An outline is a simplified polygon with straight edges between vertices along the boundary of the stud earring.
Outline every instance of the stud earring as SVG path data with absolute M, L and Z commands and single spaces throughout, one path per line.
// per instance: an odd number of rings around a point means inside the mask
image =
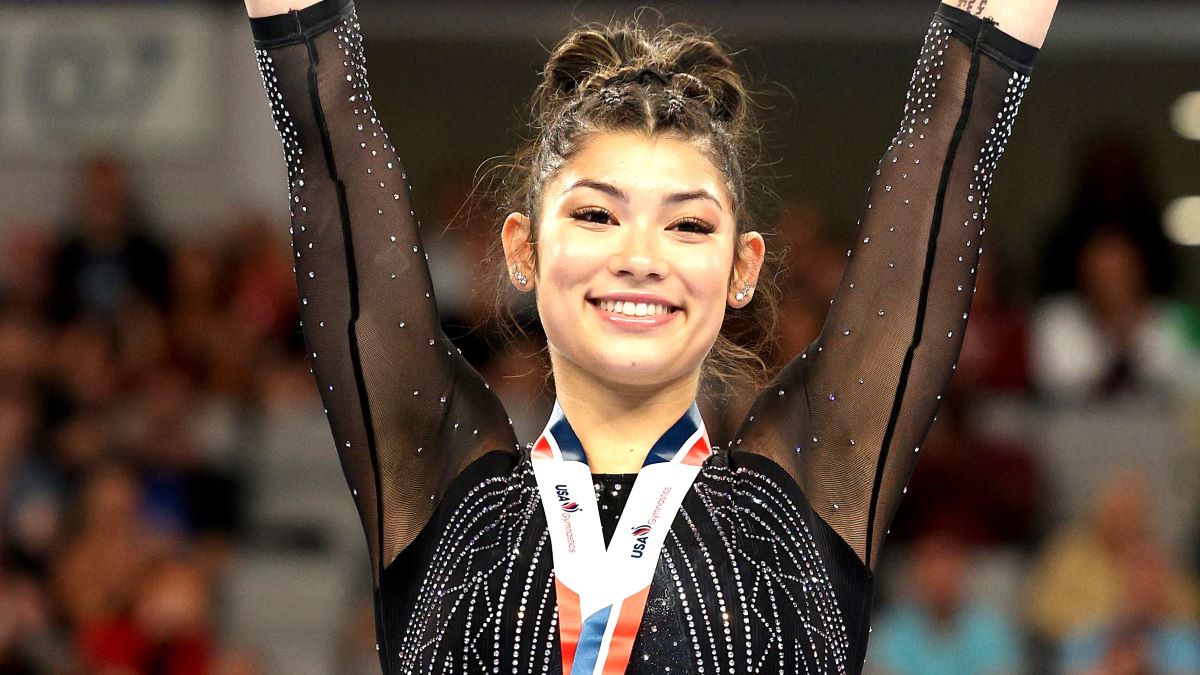
M 744 287 L 740 290 L 735 293 L 735 298 L 738 302 L 744 299 L 750 294 L 752 288 L 751 284 L 748 282 L 744 282 Z
M 513 274 L 517 281 L 521 286 L 525 286 L 528 282 L 528 277 L 519 270 L 517 264 L 513 264 L 510 268 Z

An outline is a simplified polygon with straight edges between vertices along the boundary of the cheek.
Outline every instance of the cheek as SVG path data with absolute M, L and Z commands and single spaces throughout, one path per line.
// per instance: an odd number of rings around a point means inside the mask
M 705 313 L 723 314 L 727 299 L 728 281 L 731 262 L 722 256 L 693 252 L 692 254 L 680 257 L 675 269 L 688 288 L 690 294 L 701 306 Z
M 542 277 L 539 284 L 539 290 L 548 295 L 583 292 L 582 285 L 594 278 L 598 272 L 604 269 L 605 259 L 602 247 L 593 244 L 587 245 L 579 238 L 557 236 L 541 240 L 539 248 L 539 266 Z
M 563 236 L 559 231 L 542 238 L 539 244 L 539 273 L 536 302 L 542 326 L 551 342 L 568 350 L 578 334 L 575 328 L 580 324 L 584 294 L 592 289 L 594 281 L 605 268 L 605 258 L 602 254 L 602 247 L 585 245 L 578 237 Z

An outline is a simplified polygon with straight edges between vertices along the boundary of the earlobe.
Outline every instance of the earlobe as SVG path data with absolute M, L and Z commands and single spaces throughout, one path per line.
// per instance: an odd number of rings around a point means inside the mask
M 742 254 L 735 263 L 735 277 L 729 291 L 730 297 L 729 304 L 735 308 L 741 308 L 749 304 L 751 300 L 760 269 L 765 258 L 765 243 L 761 234 L 755 231 L 742 233 Z
M 532 277 L 532 270 L 530 262 L 532 258 L 532 251 L 529 219 L 525 214 L 518 212 L 512 212 L 506 217 L 502 230 L 502 241 L 510 282 L 520 291 L 525 292 L 533 289 L 535 283 Z
M 521 268 L 518 264 L 515 263 L 510 266 L 510 272 L 519 287 L 525 287 L 529 282 L 527 275 L 524 274 Z
M 754 285 L 738 276 L 734 280 L 729 290 L 728 297 L 728 303 L 732 308 L 737 309 L 743 308 L 750 303 L 754 289 Z

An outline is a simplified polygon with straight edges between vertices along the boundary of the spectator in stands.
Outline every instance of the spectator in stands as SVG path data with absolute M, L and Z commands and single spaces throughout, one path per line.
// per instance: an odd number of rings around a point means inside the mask
M 1061 649 L 1059 660 L 1059 672 L 1069 675 L 1116 675 L 1120 673 L 1162 673 L 1170 675 L 1200 672 L 1200 627 L 1195 622 L 1178 619 L 1173 610 L 1174 566 L 1161 550 L 1146 542 L 1120 554 L 1118 562 L 1122 590 L 1117 612 L 1111 619 L 1086 626 L 1070 635 Z
M 154 562 L 137 588 L 130 611 L 83 624 L 79 634 L 80 651 L 86 664 L 94 670 L 169 675 L 204 675 L 208 672 L 213 648 L 209 625 L 208 583 L 199 568 L 181 558 L 169 557 Z
M 35 321 L 47 318 L 53 308 L 51 294 L 55 286 L 55 242 L 52 223 L 35 219 L 14 218 L 2 226 L 0 238 L 0 305 L 6 315 L 23 317 L 24 320 Z
M 163 247 L 154 239 L 148 219 L 137 204 L 130 183 L 128 166 L 117 156 L 99 155 L 85 159 L 81 170 L 79 189 L 72 212 L 63 228 L 65 236 L 56 253 L 57 286 L 53 308 L 59 321 L 68 321 L 80 315 L 110 321 L 124 304 L 139 294 L 152 299 L 161 306 L 165 305 L 167 259 Z
M 5 558 L 15 567 L 31 574 L 39 580 L 43 577 L 51 558 L 56 552 L 62 527 L 64 494 L 65 489 L 57 469 L 41 449 L 38 436 L 41 426 L 39 402 L 32 387 L 22 385 L 18 379 L 4 385 L 0 392 L 0 557 Z
M 1078 289 L 1079 281 L 1075 264 L 1088 237 L 1097 227 L 1111 221 L 1121 223 L 1134 238 L 1147 263 L 1145 272 L 1148 289 L 1155 295 L 1170 295 L 1174 289 L 1175 273 L 1169 244 L 1161 225 L 1161 207 L 1152 192 L 1146 148 L 1122 128 L 1100 130 L 1078 144 L 1081 149 L 1076 160 L 1076 185 L 1066 212 L 1058 222 L 1045 228 L 1051 235 L 1043 255 L 1042 294 L 1051 294 Z
M 1083 402 L 1129 394 L 1169 394 L 1177 388 L 1200 390 L 1200 311 L 1169 298 L 1173 283 L 1171 252 L 1161 226 L 1159 208 L 1149 193 L 1141 149 L 1118 135 L 1091 143 L 1073 206 L 1052 237 L 1048 251 L 1046 288 L 1052 293 L 1037 306 L 1032 319 L 1031 369 L 1035 386 L 1045 397 L 1062 402 Z
M 40 675 L 44 673 L 59 673 L 72 672 L 74 660 L 70 646 L 54 626 L 51 604 L 42 585 L 32 576 L 0 564 L 0 638 L 0 673 L 7 675 Z
M 141 515 L 144 499 L 142 487 L 135 473 L 127 466 L 110 459 L 91 471 L 83 486 L 77 506 L 77 525 L 56 562 L 54 585 L 57 600 L 64 616 L 73 626 L 86 631 L 90 626 L 117 620 L 127 615 L 133 605 L 139 582 L 163 551 L 164 541 L 155 539 L 144 523 Z
M 914 542 L 904 578 L 907 594 L 890 607 L 874 622 L 864 672 L 880 675 L 997 675 L 1024 673 L 1024 658 L 1019 631 L 997 608 L 967 595 L 964 590 L 969 559 L 967 548 L 953 529 L 940 528 L 927 530 Z
M 1098 493 L 1091 522 L 1067 524 L 1049 538 L 1032 568 L 1027 589 L 1028 620 L 1036 635 L 1049 645 L 1059 645 L 1071 635 L 1091 624 L 1114 625 L 1130 597 L 1129 581 L 1139 579 L 1124 573 L 1121 561 L 1134 561 L 1159 547 L 1150 518 L 1147 482 L 1143 475 L 1129 471 L 1114 474 Z M 1185 621 L 1195 620 L 1200 612 L 1200 592 L 1195 579 L 1177 566 L 1163 561 L 1154 582 L 1166 586 L 1162 596 L 1156 599 L 1156 610 L 1166 616 Z
M 1193 307 L 1150 293 L 1147 256 L 1123 222 L 1109 221 L 1088 234 L 1077 262 L 1079 290 L 1045 298 L 1034 312 L 1032 336 L 1032 372 L 1039 391 L 1053 400 L 1083 402 L 1126 394 L 1168 396 L 1180 389 L 1197 391 L 1200 368 L 1200 351 L 1195 336 L 1200 317 Z
M 179 367 L 165 367 L 150 375 L 123 403 L 128 408 L 120 426 L 125 430 L 121 440 L 126 452 L 137 462 L 146 496 L 143 512 L 146 521 L 160 531 L 169 532 L 190 541 L 201 535 L 231 536 L 239 525 L 239 478 L 203 452 L 200 434 L 202 397 L 191 376 Z

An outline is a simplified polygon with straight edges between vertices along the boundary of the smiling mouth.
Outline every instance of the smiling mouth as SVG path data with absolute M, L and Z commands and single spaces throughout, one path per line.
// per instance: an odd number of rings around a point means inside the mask
M 635 317 L 660 316 L 677 312 L 681 309 L 671 305 L 655 303 L 637 302 L 617 300 L 587 299 L 590 303 L 601 311 L 616 315 Z

